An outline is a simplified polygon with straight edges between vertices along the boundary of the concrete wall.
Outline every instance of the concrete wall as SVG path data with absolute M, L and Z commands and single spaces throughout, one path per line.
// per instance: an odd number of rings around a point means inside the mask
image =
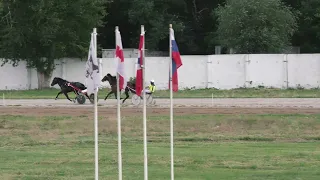
M 244 87 L 255 87 L 260 86 L 280 88 L 296 87 L 313 88 L 318 88 L 320 85 L 320 54 L 249 54 L 234 54 L 232 55 L 182 56 L 183 66 L 178 70 L 180 88 L 207 88 L 230 89 Z M 37 72 L 33 69 L 27 69 L 25 63 L 21 62 L 18 67 L 13 67 L 9 63 L 0 68 L 0 90 L 11 89 L 32 89 L 37 88 Z M 169 67 L 169 57 L 146 57 L 146 80 L 155 79 L 158 89 L 168 89 Z M 84 83 L 84 77 L 85 59 L 81 61 L 77 59 L 64 58 L 55 62 L 56 68 L 53 73 L 52 78 L 56 76 L 61 77 L 70 81 L 78 81 Z M 100 58 L 102 72 L 101 78 L 108 73 L 115 74 L 116 66 L 115 62 L 113 58 Z M 134 77 L 135 75 L 137 58 L 125 58 L 126 77 Z M 109 87 L 109 83 L 101 83 L 101 87 Z
M 26 67 L 26 63 L 25 62 L 21 62 L 19 66 L 15 67 L 14 67 L 10 64 L 6 64 L 2 67 L 0 67 L 0 88 L 1 90 L 20 89 L 28 89 L 30 84 L 28 70 Z

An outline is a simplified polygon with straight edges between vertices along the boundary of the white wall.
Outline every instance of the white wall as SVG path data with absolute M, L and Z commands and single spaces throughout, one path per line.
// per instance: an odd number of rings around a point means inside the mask
M 287 56 L 288 62 L 288 83 L 289 87 L 294 87 L 299 86 L 299 85 L 303 87 L 308 88 L 320 87 L 320 55 L 318 54 L 307 54 L 302 56 L 298 55 L 291 54 Z
M 0 88 L 1 90 L 20 89 L 28 89 L 30 84 L 28 76 L 28 71 L 26 67 L 26 63 L 25 62 L 21 62 L 19 66 L 15 67 L 14 67 L 10 64 L 6 64 L 2 67 L 0 67 Z
M 247 68 L 247 77 L 246 81 L 252 81 L 252 84 L 249 86 L 255 87 L 260 85 L 261 86 L 271 87 L 282 88 L 283 78 L 282 76 L 283 72 L 283 55 L 279 54 L 256 54 L 254 55 L 249 55 L 248 59 L 248 62 L 246 62 Z
M 230 89 L 244 87 L 255 87 L 260 86 L 282 88 L 294 87 L 317 88 L 320 86 L 320 54 L 234 54 L 232 55 L 182 56 L 183 65 L 178 71 L 180 88 L 207 88 Z M 18 67 L 13 67 L 9 63 L 0 68 L 0 90 L 11 89 L 32 89 L 37 88 L 37 72 L 33 69 L 27 69 L 25 63 L 21 62 Z M 167 89 L 169 76 L 169 57 L 146 57 L 146 82 L 154 78 L 158 89 Z M 77 81 L 85 83 L 84 79 L 85 58 L 81 61 L 77 59 L 64 58 L 55 62 L 56 68 L 53 73 L 52 78 L 56 76 L 61 77 L 70 81 Z M 101 78 L 108 73 L 115 74 L 116 68 L 115 60 L 112 58 L 102 58 Z M 128 78 L 135 76 L 137 58 L 126 58 L 125 61 L 126 74 Z M 101 83 L 101 87 L 109 87 L 109 83 Z
M 244 87 L 246 79 L 245 65 L 246 55 L 214 55 L 210 56 L 207 64 L 208 66 L 208 87 L 212 88 L 225 89 L 230 89 L 235 88 Z

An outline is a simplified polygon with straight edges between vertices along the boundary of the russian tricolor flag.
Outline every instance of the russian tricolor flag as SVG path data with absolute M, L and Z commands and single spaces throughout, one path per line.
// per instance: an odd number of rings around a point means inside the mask
M 182 62 L 179 51 L 177 44 L 175 40 L 174 31 L 171 27 L 170 29 L 170 33 L 172 48 L 172 87 L 173 85 L 172 90 L 175 92 L 179 91 L 178 90 L 178 68 L 182 66 Z M 170 82 L 169 84 L 169 90 L 170 88 Z
M 139 97 L 140 96 L 143 89 L 143 72 L 142 68 L 143 62 L 143 58 L 144 42 L 144 34 L 141 34 L 140 36 L 140 40 L 138 54 L 138 62 L 136 74 L 136 93 Z

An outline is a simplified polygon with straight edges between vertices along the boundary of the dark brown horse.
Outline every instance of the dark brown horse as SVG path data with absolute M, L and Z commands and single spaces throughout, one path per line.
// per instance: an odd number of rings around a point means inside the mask
M 116 99 L 117 99 L 117 85 L 116 87 L 117 81 L 116 76 L 112 76 L 109 72 L 107 75 L 103 77 L 102 82 L 108 81 L 111 87 L 111 93 L 110 91 L 104 99 L 105 100 L 110 96 L 108 95 L 114 94 Z M 129 97 L 129 91 L 133 93 L 135 93 L 135 84 L 130 82 L 127 82 L 127 87 L 125 89 L 125 93 L 126 97 L 123 99 L 122 103 L 124 103 L 126 99 L 130 98 Z M 122 99 L 121 96 L 120 99 Z

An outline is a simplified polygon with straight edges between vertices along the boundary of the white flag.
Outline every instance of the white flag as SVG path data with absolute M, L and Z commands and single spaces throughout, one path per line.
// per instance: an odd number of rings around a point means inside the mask
M 87 85 L 87 91 L 88 95 L 89 95 L 95 92 L 99 92 L 98 91 L 100 84 L 100 77 L 99 62 L 97 58 L 97 54 L 96 51 L 94 34 L 92 32 L 91 37 L 91 39 L 90 46 L 88 54 L 88 59 L 86 65 L 86 76 L 85 74 Z

